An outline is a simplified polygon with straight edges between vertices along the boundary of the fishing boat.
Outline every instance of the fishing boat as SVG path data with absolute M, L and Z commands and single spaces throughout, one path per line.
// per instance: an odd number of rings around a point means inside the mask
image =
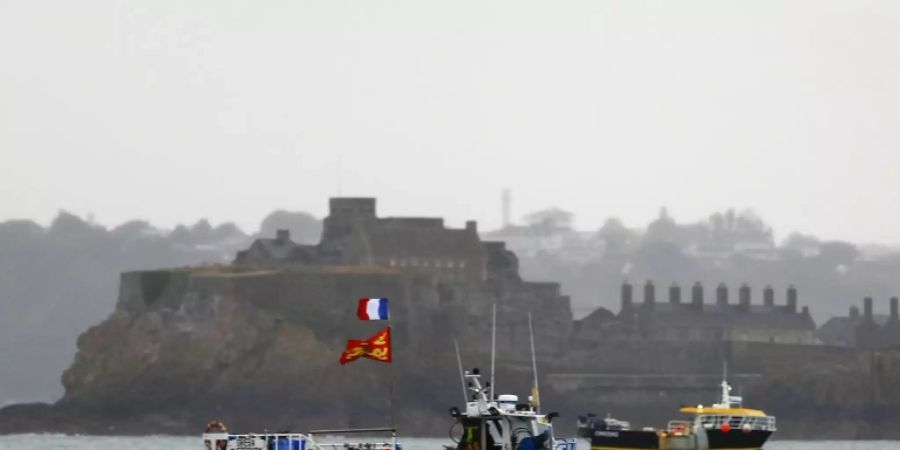
M 540 408 L 537 367 L 531 313 L 528 318 L 533 376 L 532 393 L 527 402 L 520 402 L 518 396 L 510 394 L 495 395 L 494 373 L 496 352 L 496 305 L 493 309 L 493 325 L 491 349 L 491 380 L 483 387 L 478 368 L 464 372 L 458 346 L 455 344 L 458 365 L 460 372 L 465 410 L 454 407 L 450 408 L 451 415 L 456 421 L 451 428 L 450 435 L 456 446 L 445 446 L 445 450 L 576 450 L 576 442 L 574 438 L 564 439 L 556 438 L 553 432 L 552 420 L 560 415 L 556 411 L 541 415 Z
M 478 369 L 463 373 L 467 388 L 471 395 L 471 400 L 467 402 L 464 412 L 453 406 L 449 411 L 456 421 L 451 430 L 450 436 L 455 442 L 456 446 L 444 446 L 448 450 L 575 450 L 576 439 L 558 439 L 554 437 L 552 421 L 559 414 L 554 412 L 542 415 L 537 409 L 534 396 L 529 397 L 529 402 L 519 402 L 518 396 L 509 394 L 499 395 L 492 401 L 491 386 L 482 386 Z
M 767 415 L 761 410 L 743 407 L 743 397 L 730 395 L 731 387 L 723 376 L 719 400 L 706 408 L 702 405 L 682 407 L 679 411 L 692 417 L 688 420 L 671 420 L 665 429 L 643 428 L 639 430 L 631 429 L 630 423 L 608 417 L 600 419 L 595 416 L 580 417 L 578 423 L 578 436 L 590 439 L 592 450 L 648 449 L 699 450 L 736 449 L 749 450 L 761 449 L 767 440 L 776 430 L 775 417 Z

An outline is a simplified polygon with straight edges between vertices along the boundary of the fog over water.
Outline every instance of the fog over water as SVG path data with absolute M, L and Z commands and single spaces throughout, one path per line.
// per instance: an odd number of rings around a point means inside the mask
M 381 1 L 377 2 L 277 1 L 261 3 L 100 0 L 95 2 L 0 2 L 0 100 L 0 220 L 29 217 L 47 225 L 61 208 L 111 226 L 139 217 L 167 227 L 207 217 L 214 222 L 235 221 L 248 232 L 276 207 L 325 215 L 328 195 L 378 196 L 381 215 L 441 215 L 454 225 L 476 218 L 486 230 L 500 225 L 500 189 L 512 188 L 514 217 L 555 204 L 575 214 L 579 229 L 596 229 L 611 215 L 632 226 L 647 224 L 663 205 L 679 220 L 695 221 L 728 207 L 753 208 L 777 229 L 779 239 L 794 231 L 856 242 L 900 242 L 900 216 L 894 211 L 900 194 L 900 110 L 900 3 L 891 1 L 683 2 Z

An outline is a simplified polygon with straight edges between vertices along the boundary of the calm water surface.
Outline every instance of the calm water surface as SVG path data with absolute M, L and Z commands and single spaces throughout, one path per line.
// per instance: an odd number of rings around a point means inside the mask
M 11 436 L 0 436 L 0 450 L 99 450 L 103 449 L 130 450 L 204 450 L 199 437 L 165 437 L 161 436 L 139 437 L 103 437 L 47 435 L 13 435 Z M 773 441 L 766 445 L 766 450 L 799 450 L 803 449 L 820 450 L 900 450 L 900 442 L 888 441 L 816 441 L 812 442 L 792 441 Z M 442 450 L 442 445 L 450 443 L 445 439 L 408 438 L 401 441 L 405 450 Z M 579 450 L 586 450 L 590 447 L 585 440 L 579 443 Z

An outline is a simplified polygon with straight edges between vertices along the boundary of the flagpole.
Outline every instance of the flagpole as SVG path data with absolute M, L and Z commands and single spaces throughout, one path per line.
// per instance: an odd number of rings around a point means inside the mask
M 492 305 L 492 331 L 491 354 L 491 367 L 490 390 L 489 389 L 490 396 L 489 400 L 492 401 L 496 399 L 495 392 L 496 392 L 495 381 L 495 365 L 496 343 L 496 303 Z

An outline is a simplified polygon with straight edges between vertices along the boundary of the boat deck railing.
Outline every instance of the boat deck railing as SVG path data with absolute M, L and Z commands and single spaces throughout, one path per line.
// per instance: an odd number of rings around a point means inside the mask
M 775 417 L 771 416 L 742 416 L 720 415 L 702 415 L 698 417 L 703 427 L 707 429 L 721 428 L 723 424 L 728 424 L 730 428 L 737 430 L 751 430 L 776 431 L 776 426 Z
M 390 441 L 386 442 L 373 441 L 349 442 L 321 442 L 315 441 L 319 450 L 332 449 L 363 450 L 381 449 L 379 450 L 397 450 L 396 433 L 396 428 L 356 428 L 354 429 L 333 429 L 313 430 L 309 432 L 310 436 L 321 435 L 325 435 L 338 436 L 348 434 L 390 434 Z

